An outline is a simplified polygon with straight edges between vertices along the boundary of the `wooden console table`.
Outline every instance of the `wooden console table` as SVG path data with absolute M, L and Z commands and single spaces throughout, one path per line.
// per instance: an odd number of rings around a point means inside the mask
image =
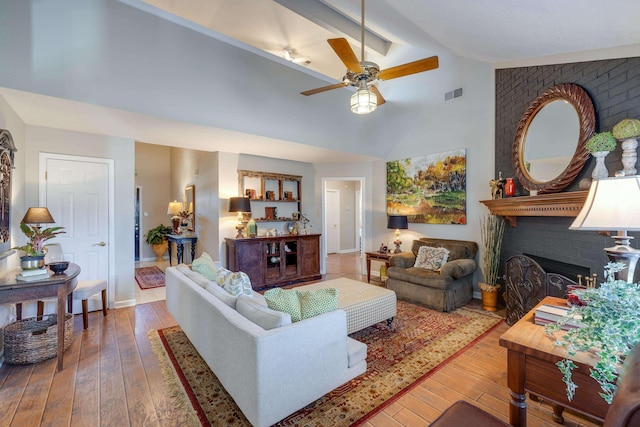
M 31 282 L 17 281 L 16 276 L 18 272 L 6 276 L 0 280 L 0 304 L 5 304 L 18 303 L 29 300 L 35 300 L 53 297 L 57 297 L 57 370 L 61 371 L 63 367 L 64 339 L 64 334 L 66 307 L 65 303 L 68 295 L 72 293 L 77 284 L 76 278 L 80 272 L 80 267 L 72 262 L 63 274 L 55 275 L 50 275 L 49 278 Z
M 170 266 L 172 265 L 172 244 L 175 243 L 176 245 L 177 265 L 183 262 L 183 258 L 184 246 L 185 243 L 190 244 L 191 252 L 191 261 L 193 262 L 195 255 L 197 241 L 197 237 L 191 236 L 175 235 L 171 234 L 166 236 L 168 243 L 168 252 L 169 256 Z
M 509 422 L 514 427 L 526 427 L 526 392 L 545 398 L 554 405 L 554 418 L 561 419 L 563 407 L 569 408 L 602 422 L 606 415 L 609 405 L 599 396 L 600 388 L 597 382 L 589 377 L 589 370 L 597 361 L 595 355 L 581 352 L 571 358 L 578 366 L 573 372 L 573 379 L 578 388 L 571 403 L 566 396 L 566 387 L 562 379 L 562 375 L 555 364 L 558 361 L 566 358 L 566 349 L 555 345 L 555 339 L 546 335 L 543 327 L 534 323 L 535 307 L 500 337 L 500 346 L 507 348 L 508 374 L 508 386 L 511 391 Z M 567 300 L 555 297 L 545 297 L 540 304 L 563 305 Z

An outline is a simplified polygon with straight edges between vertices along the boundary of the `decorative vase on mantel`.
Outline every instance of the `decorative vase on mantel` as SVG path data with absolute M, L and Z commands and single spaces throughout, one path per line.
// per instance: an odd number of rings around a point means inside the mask
M 623 171 L 626 176 L 636 175 L 637 169 L 636 170 L 637 152 L 638 142 L 636 138 L 627 138 L 621 142 L 621 147 L 623 151 L 621 161 L 623 165 Z
M 596 164 L 593 170 L 591 175 L 594 180 L 603 178 L 607 178 L 609 175 L 608 170 L 605 164 L 605 157 L 610 153 L 607 151 L 599 151 L 591 153 L 596 160 Z

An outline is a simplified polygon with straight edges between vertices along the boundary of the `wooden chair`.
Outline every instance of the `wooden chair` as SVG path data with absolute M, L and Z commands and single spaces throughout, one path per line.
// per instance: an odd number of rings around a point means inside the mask
M 618 390 L 607 412 L 604 422 L 603 427 L 635 427 L 640 426 L 640 345 L 631 350 L 623 365 L 623 372 L 618 381 Z M 458 401 L 445 410 L 430 426 L 435 427 L 459 426 L 472 427 L 500 427 L 509 425 L 490 414 L 465 401 Z
M 103 316 L 107 316 L 107 296 L 106 298 L 107 281 L 103 279 L 98 279 L 96 280 L 85 280 L 79 281 L 76 288 L 73 292 L 73 300 L 81 300 L 83 313 L 83 323 L 84 329 L 88 329 L 88 299 L 93 295 L 101 291 Z

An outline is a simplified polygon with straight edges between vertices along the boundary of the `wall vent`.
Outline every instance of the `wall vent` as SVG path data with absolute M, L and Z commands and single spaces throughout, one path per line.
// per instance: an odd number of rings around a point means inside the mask
M 445 101 L 461 97 L 463 94 L 463 89 L 461 88 L 459 88 L 445 93 Z

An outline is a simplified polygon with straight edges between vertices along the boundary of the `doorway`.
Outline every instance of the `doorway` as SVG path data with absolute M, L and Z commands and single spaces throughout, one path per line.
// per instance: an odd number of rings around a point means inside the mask
M 65 259 L 81 266 L 80 280 L 107 279 L 108 307 L 113 307 L 115 299 L 115 273 L 114 268 L 115 248 L 111 243 L 115 241 L 114 220 L 114 159 L 95 158 L 47 153 L 40 153 L 39 158 L 39 206 L 47 206 L 55 220 L 57 225 L 65 227 L 65 233 L 58 236 L 57 240 L 62 247 Z M 98 294 L 98 299 L 89 298 L 89 310 L 95 310 L 103 308 Z M 79 300 L 74 302 L 73 313 L 82 313 Z
M 354 253 L 358 255 L 352 259 L 358 264 L 359 271 L 364 271 L 364 261 L 362 239 L 365 234 L 364 228 L 363 211 L 364 202 L 363 198 L 364 178 L 360 177 L 328 177 L 322 179 L 323 232 L 322 239 L 322 271 L 326 273 L 327 258 L 329 254 L 341 254 Z

